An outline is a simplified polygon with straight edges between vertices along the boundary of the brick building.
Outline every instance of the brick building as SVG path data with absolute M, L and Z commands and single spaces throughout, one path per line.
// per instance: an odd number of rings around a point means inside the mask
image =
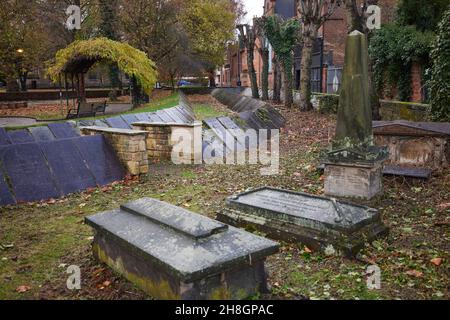
M 319 36 L 314 46 L 311 73 L 311 87 L 314 92 L 336 93 L 340 83 L 345 51 L 345 41 L 347 33 L 347 19 L 344 7 L 339 7 L 331 17 L 319 30 Z M 224 87 L 237 86 L 239 79 L 243 87 L 249 87 L 250 83 L 248 73 L 246 51 L 243 47 L 239 48 L 238 42 L 229 44 L 227 51 L 226 64 L 217 71 L 217 84 Z M 277 14 L 287 19 L 298 16 L 297 7 L 297 0 L 257 0 L 264 4 L 264 15 L 270 15 Z M 423 100 L 422 87 L 421 66 L 416 64 L 412 68 L 412 101 L 419 102 Z M 379 0 L 383 24 L 392 22 L 395 16 L 396 7 L 399 0 Z M 294 80 L 295 88 L 298 89 L 300 82 L 301 47 L 297 47 L 294 51 Z M 261 80 L 262 60 L 256 47 L 254 57 L 254 64 L 259 84 Z M 273 88 L 273 66 L 270 62 L 269 71 L 269 87 Z M 395 88 L 385 98 L 394 98 L 396 92 Z M 260 45 L 257 40 L 256 46 Z

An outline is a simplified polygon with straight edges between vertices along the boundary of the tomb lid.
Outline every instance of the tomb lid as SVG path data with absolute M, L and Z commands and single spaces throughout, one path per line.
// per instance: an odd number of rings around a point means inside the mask
M 126 205 L 127 210 L 132 207 L 140 211 L 132 212 L 120 209 L 104 212 L 86 218 L 86 222 L 98 232 L 122 244 L 131 250 L 135 250 L 147 261 L 158 265 L 171 275 L 182 281 L 189 282 L 201 279 L 210 275 L 217 274 L 244 264 L 250 264 L 254 261 L 258 261 L 278 251 L 278 243 L 252 234 L 240 229 L 229 226 L 222 231 L 200 239 L 187 235 L 185 230 L 176 230 L 175 226 L 167 227 L 171 216 L 186 215 L 188 220 L 192 221 L 194 225 L 201 221 L 205 229 L 214 230 L 217 223 L 213 220 L 188 211 L 182 208 L 171 208 L 180 212 L 165 214 L 156 212 L 158 202 L 144 200 Z M 149 218 L 148 211 L 142 213 L 140 209 L 147 202 L 154 206 L 153 218 Z M 162 205 L 159 210 L 163 212 L 167 207 Z M 211 220 L 207 224 L 205 219 Z
M 227 225 L 200 215 L 198 215 L 170 204 L 151 198 L 143 198 L 136 201 L 131 202 L 121 206 L 122 210 L 139 215 L 144 216 L 156 223 L 170 228 L 177 232 L 182 233 L 197 240 L 203 238 L 205 238 L 217 233 L 225 231 L 228 227 Z
M 375 209 L 342 201 L 332 198 L 317 196 L 304 193 L 285 190 L 268 187 L 264 187 L 236 195 L 227 199 L 227 205 L 236 209 L 247 212 L 257 216 L 271 218 L 287 222 L 322 231 L 326 228 L 349 233 L 380 219 L 379 212 Z
M 374 133 L 384 135 L 446 135 L 450 135 L 450 122 L 417 122 L 402 120 L 397 120 L 395 121 L 374 121 L 373 123 Z

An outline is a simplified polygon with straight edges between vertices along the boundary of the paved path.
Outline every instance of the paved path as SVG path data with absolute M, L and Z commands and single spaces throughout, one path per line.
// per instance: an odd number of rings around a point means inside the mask
M 22 126 L 33 125 L 37 123 L 36 119 L 28 118 L 10 117 L 12 118 L 0 118 L 0 127 L 15 126 Z M 44 122 L 41 123 L 44 124 Z

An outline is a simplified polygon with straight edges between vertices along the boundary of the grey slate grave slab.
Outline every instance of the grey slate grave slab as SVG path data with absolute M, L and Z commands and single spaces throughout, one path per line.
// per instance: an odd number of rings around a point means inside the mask
M 93 126 L 104 127 L 109 127 L 105 120 L 101 119 L 98 119 L 94 121 Z
M 175 109 L 184 115 L 189 122 L 191 122 L 195 121 L 195 115 L 190 110 L 185 107 L 181 106 L 179 106 L 175 108 Z
M 98 185 L 102 186 L 113 182 L 122 180 L 125 177 L 126 173 L 117 156 L 114 150 L 102 135 L 95 135 L 91 136 L 86 136 L 75 139 L 73 141 L 77 147 L 91 172 L 92 172 Z
M 95 120 L 80 120 L 78 123 L 78 125 L 82 127 L 93 126 L 95 125 Z
M 180 114 L 180 113 L 176 111 L 174 107 L 172 108 L 168 108 L 163 110 L 166 114 L 174 120 L 174 122 L 179 123 L 185 123 L 188 122 L 184 120 L 184 116 Z
M 169 109 L 167 110 L 169 110 L 180 119 L 183 123 L 187 123 L 191 122 L 191 121 L 188 116 L 183 113 L 178 107 L 174 107 Z
M 277 243 L 186 210 L 151 198 L 145 198 L 124 205 L 119 209 L 105 212 L 86 218 L 86 222 L 95 229 L 93 249 L 95 256 L 136 284 L 153 297 L 159 299 L 243 299 L 255 294 L 266 291 L 266 275 L 264 269 L 264 261 L 267 256 L 277 252 L 278 248 Z
M 400 176 L 422 179 L 428 179 L 431 177 L 432 171 L 431 169 L 423 168 L 405 167 L 393 165 L 385 165 L 383 171 L 383 175 Z
M 30 202 L 53 198 L 56 198 L 62 195 L 60 190 L 58 190 L 54 181 L 54 177 L 51 172 L 47 164 L 43 154 L 37 143 L 20 144 L 12 145 L 0 148 L 0 159 L 3 165 L 5 172 L 11 183 L 17 202 Z
M 16 203 L 16 201 L 13 195 L 10 190 L 3 173 L 0 169 L 0 206 L 11 205 Z
M 123 114 L 125 115 L 121 115 L 122 119 L 130 126 L 131 129 L 133 123 L 139 122 L 138 121 L 137 117 L 133 114 Z
M 158 116 L 156 112 L 151 112 L 153 113 L 148 113 L 147 115 L 150 120 L 150 122 L 167 122 L 165 121 L 159 116 Z
M 25 129 L 20 129 L 22 130 L 16 130 L 8 131 L 8 134 L 12 144 L 17 144 L 26 143 L 35 142 L 34 138 L 33 137 L 29 132 L 29 131 Z
M 106 123 L 111 127 L 113 128 L 126 129 L 131 129 L 131 125 L 130 127 L 119 115 L 118 117 L 114 117 L 105 119 Z
M 9 136 L 7 132 L 4 128 L 0 128 L 0 146 L 8 145 L 12 143 Z
M 139 113 L 135 114 L 135 115 L 139 122 L 143 122 L 141 121 L 147 122 L 151 121 L 148 115 L 148 113 Z
M 52 142 L 43 142 L 39 144 L 53 173 L 57 185 L 64 195 L 81 191 L 89 188 L 96 187 L 96 182 L 93 175 L 87 167 L 72 139 L 65 139 Z
M 62 139 L 78 137 L 79 135 L 69 123 L 65 122 L 63 123 L 52 123 L 48 125 L 49 128 L 52 132 L 56 139 Z
M 243 141 L 245 134 L 245 132 L 232 120 L 228 117 L 219 117 L 215 119 L 225 128 L 225 130 L 231 134 L 234 138 L 235 136 L 235 143 L 236 151 L 240 152 L 246 150 L 248 147 L 248 143 L 245 142 L 247 141 Z
M 167 110 L 160 110 L 156 111 L 156 114 L 162 119 L 164 123 L 170 123 L 177 122 L 175 118 L 173 118 L 170 114 L 165 111 Z
M 50 141 L 55 140 L 55 137 L 51 131 L 47 126 L 42 126 L 40 127 L 32 127 L 28 128 L 28 129 L 36 142 L 45 141 Z
M 380 213 L 374 209 L 341 201 L 331 198 L 322 197 L 301 193 L 266 187 L 236 195 L 227 199 L 227 206 L 218 216 L 218 220 L 227 223 L 244 227 L 249 226 L 255 227 L 264 232 L 270 237 L 287 241 L 299 241 L 316 250 L 329 250 L 341 253 L 348 256 L 353 256 L 361 249 L 366 241 L 370 241 L 387 233 L 387 229 L 382 222 Z

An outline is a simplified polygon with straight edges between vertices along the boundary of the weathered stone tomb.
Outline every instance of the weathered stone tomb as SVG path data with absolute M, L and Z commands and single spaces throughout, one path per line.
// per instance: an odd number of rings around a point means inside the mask
M 277 243 L 186 210 L 151 198 L 144 198 L 124 205 L 119 209 L 97 214 L 86 219 L 87 223 L 95 229 L 93 251 L 96 258 L 105 263 L 153 297 L 159 299 L 186 299 L 190 300 L 209 299 L 242 299 L 267 290 L 264 262 L 266 257 L 278 251 Z
M 265 187 L 236 195 L 227 199 L 227 206 L 218 216 L 218 220 L 237 226 L 255 228 L 265 233 L 271 238 L 292 242 L 301 242 L 307 245 L 311 249 L 350 256 L 354 255 L 363 247 L 364 243 L 386 234 L 388 230 L 382 222 L 380 213 L 374 209 L 341 201 L 331 198 L 315 196 L 307 194 L 267 187 Z

